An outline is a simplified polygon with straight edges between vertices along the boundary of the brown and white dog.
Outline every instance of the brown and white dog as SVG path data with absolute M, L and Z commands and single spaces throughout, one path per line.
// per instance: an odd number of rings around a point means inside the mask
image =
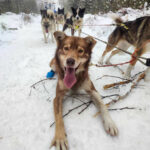
M 113 51 L 112 52 L 107 61 L 105 62 L 109 64 L 109 62 L 112 57 L 120 52 L 120 50 L 116 50 L 112 51 L 113 49 L 116 46 L 124 50 L 129 50 L 127 49 L 131 46 L 134 46 L 135 48 L 134 56 L 140 56 L 150 49 L 150 16 L 144 16 L 146 17 L 137 18 L 137 19 L 133 21 L 124 22 L 120 19 L 122 18 L 116 18 L 115 20 L 118 25 L 110 35 L 108 39 L 108 43 L 109 43 L 106 47 L 105 51 L 103 52 L 102 57 L 100 61 L 101 65 L 103 63 L 104 57 L 108 52 Z M 137 61 L 138 60 L 134 57 L 132 57 L 132 60 L 127 69 L 125 76 L 126 78 L 130 78 L 132 69 L 133 69 Z M 123 24 L 123 26 L 120 26 L 120 24 Z
M 42 17 L 41 24 L 44 37 L 44 40 L 46 44 L 48 42 L 49 34 L 51 34 L 51 39 L 53 43 L 54 39 L 53 34 L 56 30 L 56 28 L 55 17 L 53 11 L 52 11 L 48 9 L 49 10 L 41 10 L 41 15 Z
M 84 38 L 72 36 L 68 36 L 64 33 L 59 31 L 54 32 L 54 36 L 57 42 L 57 47 L 55 55 L 51 63 L 51 66 L 55 66 L 55 70 L 58 75 L 58 80 L 56 90 L 56 96 L 54 100 L 54 110 L 56 127 L 55 130 L 55 136 L 52 142 L 51 146 L 56 146 L 56 150 L 68 150 L 68 144 L 65 130 L 64 125 L 62 110 L 63 110 L 62 105 L 64 97 L 67 92 L 71 90 L 85 90 L 88 94 L 92 96 L 93 100 L 93 101 L 98 108 L 100 110 L 103 124 L 105 129 L 107 133 L 113 136 L 117 135 L 118 131 L 116 126 L 109 114 L 107 108 L 104 104 L 99 93 L 98 93 L 89 77 L 88 73 L 88 69 L 91 57 L 92 50 L 96 42 L 93 38 L 89 36 Z

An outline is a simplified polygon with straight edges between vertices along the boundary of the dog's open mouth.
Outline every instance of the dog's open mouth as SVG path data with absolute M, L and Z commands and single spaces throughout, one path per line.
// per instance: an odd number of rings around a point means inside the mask
M 45 27 L 46 33 L 48 33 L 48 29 L 49 28 Z
M 75 73 L 79 66 L 77 68 L 69 67 L 65 67 L 65 70 L 64 68 L 65 73 L 64 80 L 63 80 L 65 85 L 66 85 L 67 88 L 72 88 L 74 84 L 75 84 L 77 80 L 75 74 Z

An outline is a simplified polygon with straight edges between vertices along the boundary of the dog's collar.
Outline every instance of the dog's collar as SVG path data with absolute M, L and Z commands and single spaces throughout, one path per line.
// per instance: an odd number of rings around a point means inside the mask
M 79 25 L 76 25 L 75 28 L 75 30 L 78 30 L 79 29 Z

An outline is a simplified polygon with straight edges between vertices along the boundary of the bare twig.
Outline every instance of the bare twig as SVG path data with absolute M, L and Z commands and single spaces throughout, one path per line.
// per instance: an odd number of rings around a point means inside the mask
M 137 73 L 131 77 L 131 80 L 135 79 L 138 75 L 144 73 L 146 71 L 142 71 Z
M 92 101 L 89 101 L 89 102 L 85 108 L 81 110 L 78 114 L 81 114 L 82 113 L 91 105 Z
M 81 104 L 69 110 L 68 111 L 67 113 L 63 115 L 63 119 L 65 117 L 73 111 L 85 105 L 85 104 L 84 102 L 83 104 Z M 56 123 L 54 122 L 49 126 L 51 127 Z M 92 102 L 90 101 L 90 102 L 85 103 L 87 104 Z
M 57 78 L 47 78 L 49 79 L 45 78 L 47 79 L 43 79 L 37 82 L 30 86 L 30 89 L 29 96 L 31 96 L 32 91 L 33 87 L 35 90 L 35 86 L 40 83 L 47 80 L 55 80 Z M 48 92 L 46 88 L 44 83 L 43 86 L 46 92 L 48 93 Z
M 86 105 L 88 104 L 77 97 L 75 96 L 72 97 L 77 100 L 78 100 L 84 104 Z
M 31 88 L 35 88 L 35 84 L 36 85 L 44 81 L 49 80 L 55 80 L 57 78 L 45 78 L 47 79 L 43 79 L 37 82 L 30 86 Z
M 127 84 L 131 82 L 131 80 L 128 80 L 119 82 L 115 83 L 109 84 L 103 86 L 104 90 L 106 90 L 107 89 L 115 86 Z
M 133 107 L 126 107 L 128 106 L 119 108 L 110 109 L 110 108 L 107 110 L 112 111 L 125 110 L 136 110 L 134 109 L 139 110 L 143 110 L 141 108 Z M 100 113 L 101 112 L 97 112 L 93 117 L 97 117 Z M 106 103 L 106 105 L 107 105 L 107 104 Z
M 49 93 L 45 86 L 45 83 L 43 82 L 42 81 L 43 87 L 47 93 Z
M 51 102 L 51 97 L 50 97 L 46 99 L 48 102 Z
M 120 79 L 124 80 L 128 80 L 127 81 L 129 80 L 121 77 L 109 75 L 103 75 L 102 77 L 95 79 L 97 80 L 102 79 L 104 77 L 111 77 Z
M 121 100 L 122 100 L 128 96 L 135 87 L 136 87 L 140 80 L 141 82 L 142 78 L 143 80 L 145 76 L 145 72 L 141 73 L 143 74 L 140 74 L 137 80 L 133 82 L 131 87 L 130 90 L 123 95 L 118 97 L 118 99 L 117 100 L 113 100 L 105 105 L 107 106 L 108 107 L 113 104 Z M 100 112 L 96 113 L 95 117 L 96 116 L 101 113 Z
M 85 103 L 85 102 L 82 101 L 82 104 L 79 105 L 69 110 L 68 111 L 67 113 L 63 115 L 63 118 L 70 114 L 71 112 L 85 105 L 87 105 L 77 114 L 80 114 L 84 112 L 93 102 L 94 101 L 89 101 Z M 112 94 L 114 95 L 102 96 L 102 99 L 115 96 L 120 96 L 117 94 Z M 79 95 L 83 96 L 87 96 L 87 94 L 79 94 L 78 97 Z M 49 126 L 51 127 L 56 123 L 54 122 Z M 76 95 L 74 94 L 73 94 L 74 96 Z M 71 97 L 70 95 L 69 97 Z M 76 98 L 75 96 L 74 98 Z
M 103 100 L 104 99 L 110 97 L 118 96 L 119 97 L 121 95 L 117 94 L 113 94 L 111 95 L 101 96 Z
M 124 107 L 120 108 L 108 109 L 110 111 L 123 110 L 128 110 L 126 109 L 131 110 L 136 110 L 134 109 L 139 110 L 143 110 L 141 108 L 133 107 Z
M 114 83 L 110 84 L 104 85 L 103 89 L 104 87 L 104 91 L 105 90 L 109 88 L 115 87 L 121 85 L 127 84 L 134 81 L 136 77 L 140 74 L 142 75 L 144 73 L 145 74 L 143 70 L 142 72 L 140 72 L 131 77 L 131 80 L 128 80 Z M 143 78 L 144 78 L 144 77 L 143 76 Z M 138 82 L 139 82 L 139 81 L 138 80 Z

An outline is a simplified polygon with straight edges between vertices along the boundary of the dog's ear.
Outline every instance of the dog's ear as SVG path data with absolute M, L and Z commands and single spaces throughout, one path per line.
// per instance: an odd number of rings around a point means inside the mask
M 86 8 L 79 8 L 79 15 L 82 19 L 84 17 L 85 9 Z
M 76 13 L 76 9 L 73 7 L 71 7 L 72 13 L 75 14 Z
M 60 8 L 58 8 L 58 15 L 60 12 Z
M 92 50 L 96 43 L 96 41 L 93 37 L 89 36 L 87 37 L 85 37 L 86 43 L 87 43 L 90 50 Z
M 84 13 L 85 12 L 85 8 L 80 8 L 81 12 Z
M 64 40 L 67 35 L 63 32 L 59 31 L 55 31 L 57 32 L 54 32 L 54 36 L 57 42 L 58 45 L 62 40 Z

